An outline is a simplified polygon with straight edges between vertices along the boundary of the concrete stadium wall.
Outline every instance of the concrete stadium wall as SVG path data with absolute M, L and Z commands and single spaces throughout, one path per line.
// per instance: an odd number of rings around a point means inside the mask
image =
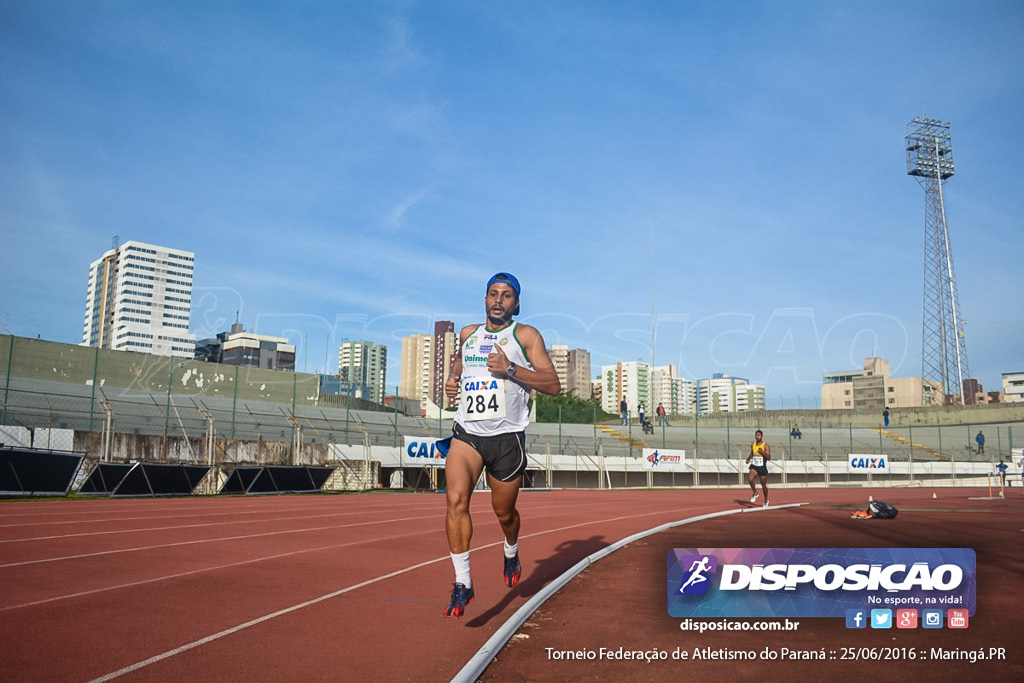
M 233 366 L 124 351 L 116 351 L 0 334 L 0 376 L 59 382 L 80 385 L 136 390 L 166 395 L 169 387 L 173 395 L 208 396 L 230 399 L 264 401 L 288 405 L 318 405 L 319 379 L 318 375 Z M 795 423 L 805 430 L 820 425 L 824 428 L 869 428 L 882 426 L 882 415 L 848 410 L 792 409 L 733 413 L 713 413 L 700 418 L 700 427 L 788 428 Z M 951 406 L 890 409 L 890 428 L 907 426 L 1004 423 L 1024 421 L 1024 402 L 959 407 Z M 389 408 L 358 399 L 352 399 L 351 407 L 361 410 L 390 412 Z M 693 425 L 693 417 L 671 415 L 672 426 Z M 342 405 L 348 398 L 330 396 L 326 404 Z
M 362 447 L 358 449 L 359 457 L 345 462 L 337 461 L 337 454 L 329 444 L 303 444 L 299 453 L 294 444 L 270 441 L 245 441 L 215 438 L 213 458 L 214 471 L 198 492 L 208 494 L 218 492 L 232 470 L 238 466 L 273 465 L 312 465 L 337 467 L 321 491 L 359 491 L 377 487 L 380 463 L 362 459 Z M 190 438 L 167 436 L 165 450 L 162 436 L 128 434 L 114 434 L 111 442 L 109 459 L 112 463 L 137 461 L 188 464 L 206 464 L 209 459 L 206 438 Z M 87 453 L 86 459 L 71 489 L 76 490 L 82 486 L 89 473 L 101 459 L 103 451 L 103 434 L 96 432 L 75 431 L 72 451 Z
M 0 334 L 0 376 L 59 382 L 70 384 L 142 391 L 166 395 L 169 387 L 173 395 L 208 396 L 230 399 L 263 401 L 291 405 L 317 405 L 319 397 L 319 375 L 235 366 L 126 351 L 117 351 Z M 351 399 L 352 408 L 363 410 L 389 412 L 390 408 L 360 399 Z M 348 397 L 330 395 L 330 405 L 345 405 Z
M 127 397 L 115 413 L 110 459 L 115 462 L 142 461 L 203 464 L 207 461 L 206 422 L 198 413 L 188 422 L 188 406 L 177 406 L 169 414 L 165 405 L 168 394 L 258 401 L 272 413 L 280 412 L 281 429 L 267 427 L 269 416 L 260 414 L 262 439 L 224 439 L 237 416 L 240 435 L 247 412 L 212 408 L 217 414 L 214 462 L 225 469 L 240 465 L 328 465 L 341 462 L 356 469 L 356 462 L 410 470 L 396 446 L 403 434 L 436 436 L 449 433 L 450 423 L 401 419 L 384 407 L 355 400 L 351 425 L 347 408 L 335 410 L 322 406 L 306 412 L 297 407 L 316 405 L 318 376 L 223 365 L 0 335 L 0 387 L 5 390 L 5 415 L 10 422 L 0 436 L 6 442 L 84 452 L 93 464 L 102 456 L 104 445 L 101 430 L 105 415 L 97 403 L 95 420 L 77 429 L 45 429 L 61 426 L 61 402 L 53 399 L 61 384 L 78 386 L 80 415 L 90 416 L 89 385 L 141 392 L 135 399 Z M 606 435 L 593 425 L 533 425 L 529 432 L 531 453 L 598 454 L 638 457 L 643 446 L 685 449 L 698 454 L 742 457 L 749 435 L 730 431 L 764 428 L 780 458 L 796 460 L 829 460 L 846 452 L 884 452 L 898 460 L 941 459 L 963 461 L 978 425 L 1003 424 L 989 432 L 987 460 L 996 458 L 1013 445 L 1019 449 L 1023 423 L 1014 444 L 1010 429 L 1024 422 L 1024 404 L 996 404 L 964 407 L 905 408 L 890 410 L 891 429 L 879 435 L 881 416 L 850 411 L 790 410 L 708 415 L 699 420 L 699 435 L 692 418 L 670 416 L 672 428 L 645 438 L 634 425 L 631 443 L 622 443 L 618 434 Z M 32 420 L 12 413 L 22 377 L 32 385 L 19 391 L 45 402 L 45 411 Z M 579 486 L 598 485 L 595 472 L 583 466 L 577 471 L 550 470 L 553 480 L 579 482 Z M 154 429 L 147 434 L 131 421 L 131 399 L 154 414 Z M 302 417 L 302 444 L 298 447 L 287 438 L 295 432 L 283 414 Z M 363 483 L 370 470 L 338 475 L 338 487 Z M 793 423 L 805 431 L 805 440 L 786 442 L 786 434 Z M 623 466 L 623 483 L 634 480 L 632 464 Z M 314 426 L 317 415 L 303 416 L 304 412 L 320 414 L 329 428 Z M 178 435 L 163 436 L 170 421 Z
M 215 438 L 213 457 L 215 471 L 199 493 L 216 493 L 236 465 L 313 465 L 337 467 L 322 491 L 358 491 L 376 488 L 384 471 L 389 483 L 395 470 L 404 472 L 402 478 L 408 487 L 430 488 L 433 481 L 443 485 L 443 469 L 430 470 L 404 456 L 404 447 L 306 443 L 299 449 L 294 443 L 274 441 L 246 441 Z M 703 487 L 745 487 L 746 465 L 739 459 L 727 457 L 703 457 L 688 461 L 693 467 L 677 472 L 646 472 L 641 457 L 580 457 L 531 451 L 529 455 L 529 477 L 532 487 L 590 488 Z M 820 460 L 773 460 L 772 472 L 780 486 L 828 486 L 985 485 L 995 481 L 992 462 L 936 461 L 925 454 L 902 460 L 892 449 L 894 445 L 886 441 L 883 448 L 864 452 L 883 452 L 892 458 L 887 475 L 873 477 L 848 473 L 846 455 L 841 451 Z M 110 462 L 142 461 L 187 464 L 206 464 L 209 457 L 206 439 L 175 436 L 161 436 L 114 433 L 110 447 Z M 71 450 L 86 453 L 86 460 L 72 489 L 76 491 L 101 457 L 104 445 L 102 432 L 75 431 Z M 3 432 L 9 437 L 39 446 L 39 438 L 52 436 L 48 431 L 13 430 Z M 53 430 L 52 437 L 64 439 L 71 430 Z M 1018 448 L 1013 454 L 1022 457 Z
M 215 437 L 213 459 L 216 464 L 229 463 L 235 465 L 324 465 L 333 456 L 328 443 L 303 443 L 299 452 L 292 442 L 235 440 Z M 109 460 L 115 462 L 138 461 L 201 464 L 206 464 L 208 459 L 207 440 L 203 438 L 186 438 L 179 436 L 168 436 L 165 441 L 163 436 L 125 433 L 113 433 L 109 452 Z M 104 445 L 102 432 L 74 431 L 73 451 L 86 453 L 94 461 L 102 457 Z
M 319 379 L 316 375 L 234 366 L 125 351 L 117 351 L 32 339 L 0 335 L 0 373 L 14 377 L 54 381 L 74 384 L 135 390 L 167 394 L 169 385 L 172 394 L 205 395 L 231 399 L 260 400 L 289 404 L 294 402 L 309 405 L 315 403 L 319 388 Z

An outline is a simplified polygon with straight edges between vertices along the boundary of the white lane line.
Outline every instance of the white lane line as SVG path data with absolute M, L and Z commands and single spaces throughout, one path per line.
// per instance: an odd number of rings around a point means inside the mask
M 268 614 L 162 653 L 94 679 L 89 683 L 101 683 L 136 671 L 219 639 L 282 616 L 339 596 L 357 589 L 442 561 L 450 561 L 450 555 L 446 555 L 423 562 L 343 588 L 333 592 Z M 520 538 L 528 538 L 588 526 L 664 513 L 664 511 L 654 511 L 638 515 L 625 515 L 599 520 L 594 520 L 529 534 Z M 503 540 L 477 547 L 470 552 L 475 552 L 502 544 Z
M 211 512 L 199 510 L 187 510 L 176 509 L 174 513 L 132 516 L 80 518 L 76 519 L 54 519 L 47 521 L 38 521 L 4 524 L 0 524 L 0 529 L 12 529 L 47 526 L 68 526 L 131 522 L 157 519 L 166 521 L 170 519 L 180 518 L 185 519 L 228 517 L 238 517 L 244 520 L 260 521 L 261 518 L 253 518 L 252 515 L 276 515 L 292 513 L 297 515 L 313 512 L 324 514 L 372 514 L 377 512 L 393 510 L 396 508 L 384 506 L 373 508 L 331 508 L 319 506 L 315 508 L 309 507 L 297 507 L 285 509 L 269 508 L 250 509 L 235 511 Z
M 238 540 L 283 534 L 346 528 L 387 523 L 391 521 L 407 521 L 411 519 L 420 519 L 421 517 L 392 519 L 369 522 L 336 525 L 243 535 L 186 541 L 176 543 L 144 546 L 130 548 L 109 550 L 83 554 L 39 559 L 6 564 L 0 564 L 0 569 L 4 568 L 108 555 L 126 552 L 133 552 L 202 543 Z M 191 528 L 187 526 L 167 527 L 158 530 L 169 530 Z M 548 516 L 559 513 L 563 509 L 557 507 L 555 511 L 542 516 Z M 125 531 L 97 532 L 114 534 L 125 533 L 130 530 Z M 664 511 L 660 509 L 647 514 L 659 514 Z M 209 525 L 190 525 L 193 527 L 216 526 L 216 524 Z M 94 534 L 78 534 L 73 536 L 88 536 Z M 433 506 L 421 510 L 434 510 Z M 408 512 L 407 509 L 400 512 Z M 267 521 L 279 521 L 273 519 Z
M 417 536 L 422 535 L 423 531 L 414 531 L 383 539 L 377 538 L 364 541 L 357 541 L 336 545 L 313 548 L 275 555 L 271 555 L 235 562 L 170 574 L 152 579 L 148 579 L 115 586 L 108 586 L 66 595 L 61 595 L 4 607 L 0 607 L 0 612 L 15 609 L 82 597 L 88 595 L 149 584 L 172 580 L 207 571 L 212 571 L 265 561 L 272 560 L 308 552 L 317 552 L 323 550 L 331 550 L 344 547 L 384 540 L 397 539 L 408 536 Z M 534 536 L 539 536 L 547 531 L 540 531 L 523 536 L 524 539 Z M 535 519 L 548 517 L 555 513 L 549 512 L 548 514 L 531 516 Z M 485 549 L 490 546 L 480 546 Z
M 61 539 L 136 533 L 146 533 L 158 531 L 164 531 L 244 524 L 263 524 L 271 522 L 285 522 L 297 520 L 306 521 L 317 518 L 350 516 L 357 514 L 372 514 L 380 511 L 368 511 L 364 513 L 342 512 L 311 515 L 305 514 L 290 517 L 270 517 L 259 519 L 252 519 L 234 520 L 156 527 L 145 527 L 126 529 L 104 530 L 57 535 L 0 540 L 0 544 L 55 540 Z M 419 510 L 433 510 L 433 507 L 424 507 Z M 415 507 L 411 510 L 402 510 L 402 512 L 416 511 Z
M 697 516 L 663 524 L 627 537 L 586 557 L 542 589 L 512 615 L 488 640 L 483 646 L 452 679 L 451 683 L 472 683 L 477 680 L 501 649 L 514 634 L 539 607 L 573 578 L 585 569 L 599 560 L 633 542 L 675 527 L 727 515 L 768 511 L 791 507 L 798 507 L 809 503 L 795 503 L 767 507 L 734 509 Z
M 95 679 L 91 683 L 101 683 L 133 672 L 195 648 L 273 619 L 305 608 L 372 584 L 439 562 L 451 559 L 447 556 L 442 556 L 428 561 L 389 573 L 283 609 L 257 618 L 165 652 L 128 666 Z
M 208 543 L 213 543 L 271 536 L 367 526 L 422 519 L 422 515 L 417 517 L 401 518 L 368 522 L 296 529 L 207 539 L 200 539 L 171 543 L 118 549 L 73 555 L 24 561 L 0 565 L 0 569 L 14 567 L 111 555 Z
M 182 517 L 212 517 L 234 515 L 301 512 L 320 509 L 336 511 L 340 513 L 355 513 L 393 510 L 400 505 L 387 505 L 379 500 L 357 500 L 353 503 L 338 497 L 336 505 L 319 499 L 314 506 L 290 504 L 286 506 L 259 505 L 260 502 L 281 503 L 285 501 L 264 498 L 259 501 L 244 501 L 247 505 L 230 508 L 222 507 L 232 501 L 215 501 L 224 504 L 218 506 L 201 504 L 207 501 L 186 501 L 195 504 L 190 506 L 168 506 L 156 508 L 152 507 L 145 508 L 146 515 L 138 514 L 132 517 L 114 516 L 122 508 L 97 510 L 94 506 L 101 501 L 89 501 L 90 508 L 65 512 L 46 511 L 30 514 L 0 514 L 0 520 L 12 522 L 0 524 L 0 528 L 13 528 L 33 526 L 85 524 Z M 50 517 L 46 520 L 18 522 L 14 521 L 17 517 Z M 147 501 L 132 500 L 131 512 L 141 512 L 139 504 Z M 82 518 L 82 515 L 101 515 L 106 516 Z M 68 501 L 56 501 L 56 505 L 64 505 Z M 421 500 L 409 501 L 419 504 Z M 362 503 L 366 507 L 356 507 Z
M 412 532 L 395 535 L 384 538 L 378 537 L 364 540 L 300 550 L 257 558 L 226 564 L 212 566 L 185 572 L 115 585 L 64 595 L 52 597 L 15 605 L 0 607 L 0 612 L 29 607 L 101 593 L 181 578 L 224 569 L 230 569 L 246 565 L 285 558 L 307 553 L 326 551 L 378 541 L 388 541 L 410 536 L 421 536 L 424 532 L 420 530 Z

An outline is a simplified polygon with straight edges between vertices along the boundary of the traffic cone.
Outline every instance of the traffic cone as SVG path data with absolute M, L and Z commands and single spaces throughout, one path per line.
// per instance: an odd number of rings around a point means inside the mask
M 937 494 L 933 492 L 933 496 L 932 497 L 933 499 L 937 499 Z
M 869 502 L 873 502 L 873 497 L 870 495 L 869 494 L 868 501 Z

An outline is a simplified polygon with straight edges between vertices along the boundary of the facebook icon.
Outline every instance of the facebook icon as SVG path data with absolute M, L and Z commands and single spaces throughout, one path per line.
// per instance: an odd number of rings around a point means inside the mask
M 865 629 L 867 620 L 866 615 L 866 611 L 862 609 L 846 609 L 846 628 L 861 629 Z

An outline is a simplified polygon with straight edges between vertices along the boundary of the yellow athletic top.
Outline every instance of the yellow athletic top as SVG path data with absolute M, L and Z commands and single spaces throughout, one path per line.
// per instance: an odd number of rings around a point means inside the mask
M 757 467 L 765 466 L 765 447 L 767 445 L 763 442 L 759 443 L 755 442 L 751 444 L 751 464 Z

